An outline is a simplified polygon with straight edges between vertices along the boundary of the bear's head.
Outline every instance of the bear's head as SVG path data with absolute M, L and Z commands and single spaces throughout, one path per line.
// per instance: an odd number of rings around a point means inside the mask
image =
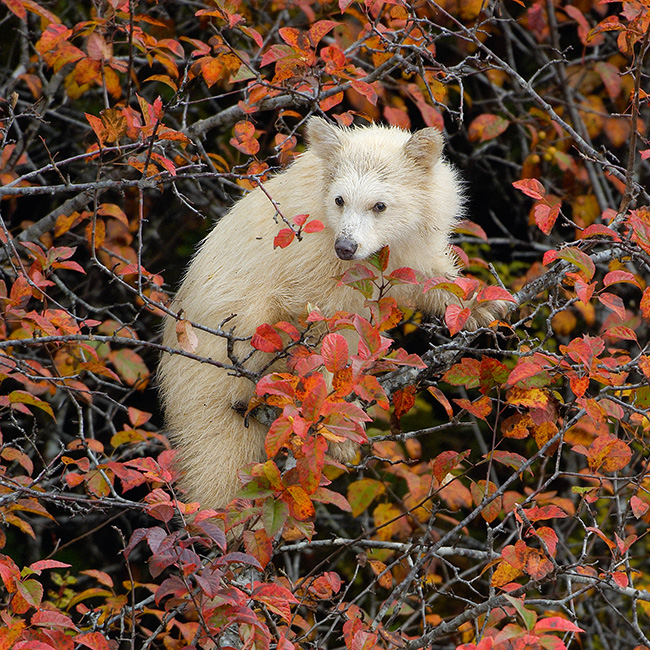
M 366 127 L 342 128 L 330 124 L 321 118 L 312 117 L 307 126 L 309 149 L 322 162 L 325 185 L 323 195 L 325 217 L 331 230 L 335 233 L 334 251 L 341 260 L 355 260 L 367 258 L 387 244 L 391 250 L 391 257 L 400 256 L 401 249 L 406 255 L 417 239 L 436 240 L 435 233 L 442 249 L 447 246 L 447 235 L 460 211 L 462 203 L 459 183 L 453 169 L 442 157 L 444 141 L 442 134 L 436 128 L 427 128 L 412 134 L 401 129 L 374 125 Z

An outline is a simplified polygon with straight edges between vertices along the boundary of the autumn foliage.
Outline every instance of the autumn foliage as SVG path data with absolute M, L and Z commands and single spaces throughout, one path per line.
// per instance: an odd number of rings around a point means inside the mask
M 185 2 L 0 0 L 0 309 L 0 650 L 298 648 L 491 650 L 650 647 L 650 485 L 646 436 L 650 436 L 650 154 L 647 93 L 650 5 L 644 0 L 365 1 Z M 246 415 L 268 423 L 267 461 L 241 471 L 242 492 L 226 511 L 201 510 L 177 489 L 174 451 L 165 436 L 155 386 L 160 321 L 193 247 L 237 197 L 292 160 L 303 149 L 302 125 L 311 114 L 327 115 L 342 125 L 378 121 L 412 129 L 433 126 L 446 130 L 448 155 L 468 182 L 468 218 L 459 225 L 455 243 L 466 273 L 454 282 L 402 268 L 387 274 L 387 248 L 334 280 L 367 297 L 370 317 L 341 312 L 329 317 L 319 312 L 317 295 L 299 322 L 260 323 L 251 346 L 287 360 L 287 372 L 255 376 L 239 359 L 232 369 L 258 386 Z M 463 331 L 469 311 L 450 306 L 440 322 L 427 323 L 390 295 L 398 282 L 511 305 L 510 317 L 478 332 Z M 276 247 L 295 247 L 323 225 L 306 214 L 278 216 Z M 358 463 L 346 467 L 326 454 L 329 443 L 362 443 Z M 179 353 L 195 359 L 195 325 L 178 315 Z M 357 350 L 340 332 L 357 331 Z M 225 322 L 214 335 L 232 336 Z

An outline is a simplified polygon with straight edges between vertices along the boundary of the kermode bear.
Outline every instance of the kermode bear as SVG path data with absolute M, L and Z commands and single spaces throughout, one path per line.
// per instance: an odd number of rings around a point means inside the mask
M 226 320 L 237 336 L 250 337 L 258 325 L 286 320 L 295 322 L 310 302 L 328 316 L 340 310 L 365 314 L 363 295 L 333 279 L 386 245 L 390 246 L 390 269 L 408 266 L 431 277 L 459 275 L 448 239 L 463 205 L 459 181 L 453 168 L 442 156 L 443 136 L 431 127 L 411 134 L 398 128 L 375 126 L 346 129 L 333 126 L 321 118 L 311 118 L 307 125 L 308 148 L 288 168 L 237 202 L 204 240 L 189 267 L 170 311 L 202 327 L 217 328 Z M 251 417 L 246 427 L 240 409 L 247 405 L 255 389 L 252 382 L 213 365 L 168 352 L 162 356 L 159 375 L 168 431 L 180 453 L 181 483 L 191 501 L 200 501 L 203 507 L 224 507 L 239 489 L 238 470 L 244 465 L 265 460 L 264 442 L 267 428 Z M 448 303 L 460 301 L 448 292 L 431 290 L 423 294 L 420 285 L 395 285 L 390 291 L 399 303 L 414 306 L 429 316 L 443 314 Z M 305 212 L 325 225 L 322 231 L 309 234 L 285 248 L 273 248 L 273 240 L 282 225 L 275 206 L 287 220 Z M 194 327 L 198 342 L 195 354 L 229 365 L 226 339 Z M 473 313 L 466 326 L 471 329 L 488 324 L 504 311 L 498 303 L 469 304 Z M 163 345 L 179 349 L 175 317 L 166 317 Z M 268 355 L 257 351 L 246 366 L 255 372 L 268 364 Z M 351 460 L 350 446 L 344 444 L 329 451 L 341 460 Z M 253 350 L 247 341 L 235 343 L 234 351 L 240 360 Z

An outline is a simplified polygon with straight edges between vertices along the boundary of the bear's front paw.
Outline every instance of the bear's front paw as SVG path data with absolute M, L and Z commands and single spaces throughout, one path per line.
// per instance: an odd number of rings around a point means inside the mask
M 471 311 L 471 315 L 464 328 L 470 331 L 481 327 L 485 327 L 495 320 L 505 319 L 509 313 L 512 303 L 501 300 L 485 302 L 480 303 L 473 301 L 468 305 Z

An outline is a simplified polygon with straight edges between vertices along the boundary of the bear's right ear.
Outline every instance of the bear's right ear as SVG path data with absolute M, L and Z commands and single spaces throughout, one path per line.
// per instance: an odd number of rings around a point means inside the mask
M 320 158 L 327 160 L 338 150 L 341 145 L 340 134 L 340 129 L 332 125 L 322 118 L 314 116 L 309 119 L 306 126 L 307 139 L 311 151 Z
M 441 132 L 437 128 L 429 127 L 413 133 L 405 145 L 405 150 L 406 154 L 424 168 L 429 169 L 440 159 L 444 145 L 444 138 Z

